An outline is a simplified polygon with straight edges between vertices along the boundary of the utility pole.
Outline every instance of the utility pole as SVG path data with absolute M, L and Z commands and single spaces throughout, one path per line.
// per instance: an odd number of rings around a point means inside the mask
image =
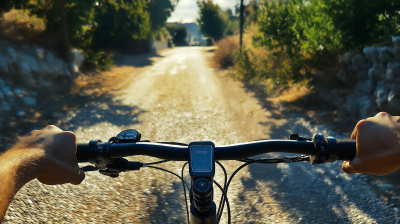
M 243 34 L 244 18 L 244 9 L 243 0 L 241 0 L 240 9 L 240 51 L 242 48 L 242 44 Z

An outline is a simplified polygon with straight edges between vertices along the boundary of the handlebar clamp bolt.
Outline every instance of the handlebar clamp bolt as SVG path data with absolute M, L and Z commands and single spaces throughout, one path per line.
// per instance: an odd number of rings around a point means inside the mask
M 321 164 L 325 163 L 327 160 L 328 154 L 327 149 L 328 151 L 328 146 L 327 141 L 321 133 L 315 133 L 313 137 L 312 136 L 312 140 L 314 144 L 316 149 L 316 153 L 315 154 L 310 156 L 310 161 L 312 165 Z

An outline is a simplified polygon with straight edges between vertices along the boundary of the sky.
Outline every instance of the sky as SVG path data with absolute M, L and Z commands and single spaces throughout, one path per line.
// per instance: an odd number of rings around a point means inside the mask
M 198 17 L 198 13 L 197 0 L 179 0 L 179 2 L 171 16 L 168 20 L 168 22 L 179 22 L 188 23 L 195 22 Z M 222 9 L 231 8 L 234 12 L 234 5 L 240 2 L 240 0 L 213 0 L 213 2 L 219 4 L 219 5 Z

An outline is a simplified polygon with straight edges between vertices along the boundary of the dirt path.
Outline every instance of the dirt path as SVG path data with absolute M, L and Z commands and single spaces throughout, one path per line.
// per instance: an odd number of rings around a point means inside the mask
M 148 65 L 133 69 L 128 67 L 131 59 L 125 59 L 119 66 L 125 65 L 127 70 L 118 86 L 112 85 L 115 89 L 113 93 L 101 89 L 88 93 L 87 101 L 83 108 L 68 111 L 60 123 L 65 123 L 68 129 L 76 133 L 79 142 L 87 142 L 92 139 L 101 139 L 105 141 L 126 129 L 133 128 L 141 131 L 143 139 L 154 141 L 175 141 L 188 143 L 192 141 L 203 140 L 213 141 L 217 145 L 229 144 L 269 138 L 285 138 L 293 131 L 305 136 L 311 136 L 315 131 L 341 138 L 347 137 L 349 133 L 339 132 L 323 125 L 312 125 L 308 118 L 299 112 L 289 110 L 283 105 L 276 102 L 263 100 L 253 92 L 248 91 L 238 83 L 228 79 L 208 66 L 208 58 L 212 55 L 207 48 L 189 47 L 164 51 L 149 60 Z M 373 187 L 369 183 L 369 176 L 348 176 L 341 171 L 339 162 L 326 165 L 312 166 L 306 163 L 284 164 L 252 165 L 240 171 L 233 181 L 229 191 L 229 198 L 233 223 L 397 223 L 398 217 L 397 211 L 385 201 L 374 196 Z M 69 185 L 57 186 L 42 185 L 36 180 L 29 183 L 18 193 L 7 212 L 4 223 L 186 223 L 186 214 L 181 182 L 170 174 L 148 168 L 136 172 L 122 173 L 119 178 L 113 179 L 94 172 L 88 173 L 83 183 L 78 186 Z M 183 164 L 182 162 L 169 162 L 159 166 L 178 173 Z M 224 162 L 229 175 L 242 163 L 233 161 Z M 149 162 L 158 160 L 153 158 L 139 156 L 128 159 Z M 222 171 L 217 168 L 216 181 L 223 183 Z M 95 91 L 103 91 L 102 97 L 95 97 Z M 227 223 L 227 217 L 225 212 L 221 223 Z M 215 200 L 218 204 L 220 194 L 217 190 Z M 274 154 L 260 156 L 267 157 L 278 156 Z

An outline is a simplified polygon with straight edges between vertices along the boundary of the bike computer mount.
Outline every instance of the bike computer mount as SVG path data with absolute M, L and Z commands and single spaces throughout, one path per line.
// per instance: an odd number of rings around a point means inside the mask
M 191 207 L 190 205 L 191 213 L 191 217 L 192 223 L 203 223 L 200 221 L 206 219 L 210 222 L 207 223 L 217 223 L 216 210 L 216 206 L 213 200 L 213 179 L 215 172 L 215 162 L 214 155 L 215 147 L 214 143 L 207 141 L 203 141 L 201 142 L 194 142 L 190 143 L 188 147 L 189 151 L 189 172 L 191 177 L 191 181 L 192 185 L 190 195 Z

